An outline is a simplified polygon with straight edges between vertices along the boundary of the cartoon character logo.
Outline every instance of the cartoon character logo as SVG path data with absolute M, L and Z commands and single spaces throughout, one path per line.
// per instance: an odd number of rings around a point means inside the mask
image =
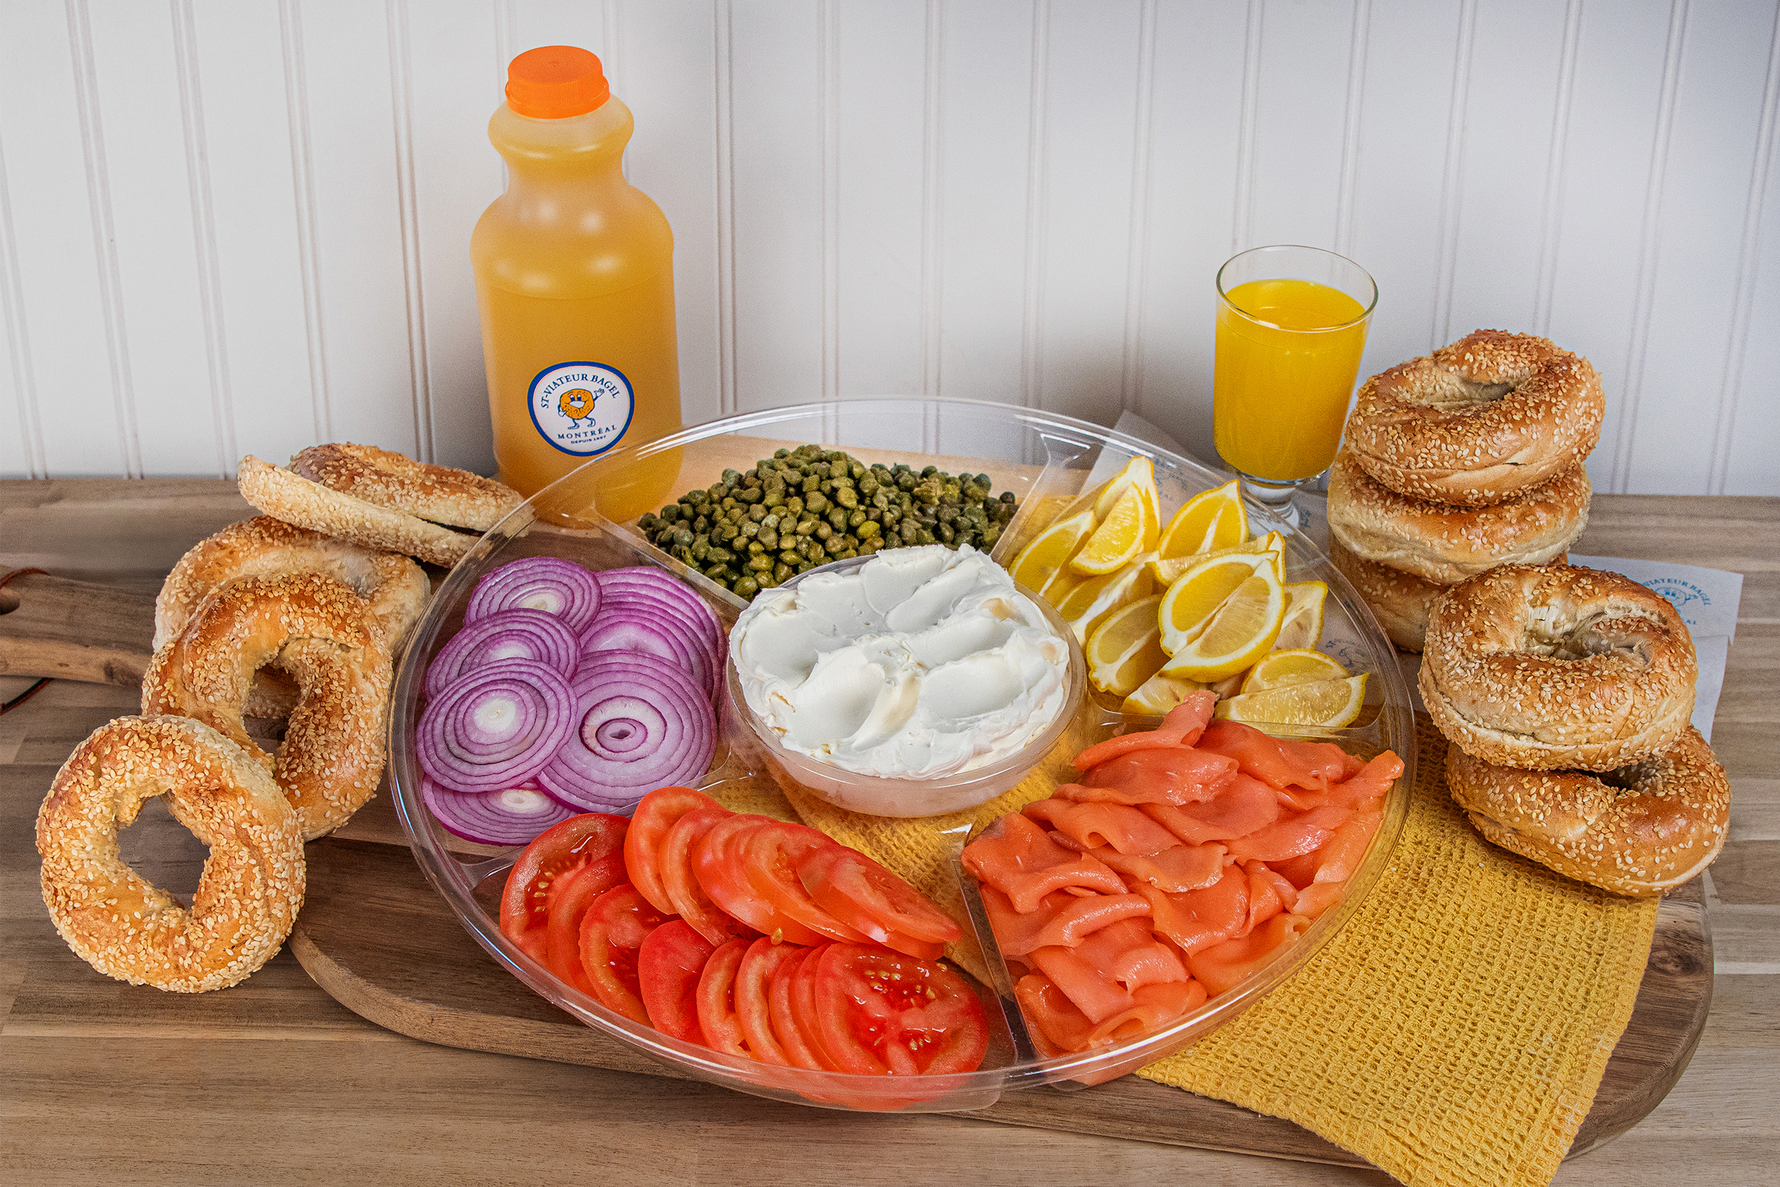
M 574 421 L 580 421 L 593 411 L 597 395 L 584 388 L 573 388 L 563 392 L 559 399 L 559 411 L 566 417 Z

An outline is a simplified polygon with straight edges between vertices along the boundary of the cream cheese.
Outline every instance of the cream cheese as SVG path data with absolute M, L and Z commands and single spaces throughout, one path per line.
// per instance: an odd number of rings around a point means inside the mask
M 761 590 L 730 632 L 730 652 L 747 705 L 787 749 L 851 772 L 887 778 L 936 779 L 994 764 L 1019 752 L 1047 729 L 1065 708 L 1070 647 L 1003 569 L 972 548 L 934 545 L 885 551 L 851 571 L 813 574 L 791 588 Z

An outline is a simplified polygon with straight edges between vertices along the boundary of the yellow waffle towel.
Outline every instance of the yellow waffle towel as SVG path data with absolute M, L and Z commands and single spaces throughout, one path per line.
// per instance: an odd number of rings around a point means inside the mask
M 1254 1007 L 1192 1048 L 1143 1068 L 1138 1075 L 1295 1122 L 1367 1159 L 1412 1187 L 1424 1185 L 1548 1185 L 1589 1110 L 1609 1057 L 1630 1017 L 1654 934 L 1657 902 L 1617 897 L 1571 881 L 1485 843 L 1453 804 L 1444 786 L 1445 740 L 1424 720 L 1419 722 L 1419 760 L 1410 811 L 1391 865 L 1350 922 L 1306 968 Z

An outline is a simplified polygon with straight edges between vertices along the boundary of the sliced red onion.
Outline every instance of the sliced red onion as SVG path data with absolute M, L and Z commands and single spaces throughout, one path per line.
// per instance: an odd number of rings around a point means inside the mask
M 643 795 L 662 786 L 689 785 L 708 769 L 715 750 L 716 717 L 704 693 L 680 667 L 647 652 L 605 651 L 584 654 L 573 684 L 576 697 L 575 728 L 537 780 L 554 797 L 586 811 L 627 812 Z
M 572 631 L 579 633 L 594 619 L 602 602 L 601 589 L 593 572 L 571 562 L 551 557 L 532 557 L 514 561 L 495 570 L 480 580 L 465 607 L 465 624 L 471 623 L 498 611 L 518 607 L 541 611 L 561 617 Z
M 717 656 L 707 651 L 703 642 L 677 619 L 667 615 L 650 613 L 644 609 L 606 606 L 580 639 L 581 656 L 585 657 L 603 651 L 635 651 L 650 654 L 677 664 L 702 689 L 707 701 L 713 700 L 716 692 Z
M 723 649 L 723 633 L 721 625 L 708 603 L 691 588 L 670 574 L 650 566 L 633 566 L 602 571 L 598 576 L 603 600 L 610 598 L 621 604 L 634 597 L 651 596 L 667 602 L 678 608 L 710 646 L 713 652 L 721 653 Z
M 525 845 L 548 828 L 576 814 L 578 810 L 555 799 L 535 784 L 484 793 L 466 794 L 450 790 L 423 776 L 421 797 L 444 828 L 463 839 L 487 845 Z
M 567 679 L 573 676 L 579 660 L 580 644 L 575 633 L 561 617 L 539 610 L 517 607 L 494 612 L 467 624 L 436 654 L 426 674 L 425 691 L 429 697 L 436 697 L 459 678 L 490 663 L 515 658 L 536 660 L 558 670 Z
M 446 788 L 463 793 L 492 792 L 518 786 L 540 774 L 575 727 L 576 693 L 558 670 L 533 660 L 507 659 L 472 672 L 451 685 L 428 705 L 417 727 L 418 758 L 427 775 Z

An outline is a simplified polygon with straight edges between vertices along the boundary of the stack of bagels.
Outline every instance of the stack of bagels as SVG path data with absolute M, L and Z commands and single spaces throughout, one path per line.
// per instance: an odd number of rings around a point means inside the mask
M 1503 563 L 1538 564 L 1562 557 L 1586 527 L 1591 489 L 1583 462 L 1598 441 L 1605 406 L 1599 376 L 1587 360 L 1530 335 L 1482 329 L 1432 354 L 1391 368 L 1365 381 L 1347 425 L 1344 444 L 1329 473 L 1328 504 L 1331 561 L 1349 578 L 1397 647 L 1421 652 L 1432 605 L 1448 588 Z
M 1577 880 L 1624 895 L 1652 896 L 1685 882 L 1707 867 L 1722 848 L 1728 827 L 1730 787 L 1724 771 L 1692 723 L 1697 663 L 1689 630 L 1667 599 L 1619 574 L 1560 564 L 1502 566 L 1458 584 L 1433 604 L 1418 685 L 1432 720 L 1449 742 L 1445 776 L 1453 798 L 1487 840 Z
M 1728 824 L 1729 781 L 1691 721 L 1698 668 L 1690 633 L 1670 602 L 1626 577 L 1561 563 L 1587 522 L 1591 488 L 1582 464 L 1598 440 L 1605 405 L 1599 377 L 1588 361 L 1535 336 L 1485 330 L 1368 379 L 1360 392 L 1328 484 L 1329 553 L 1401 649 L 1424 653 L 1418 684 L 1430 717 L 1449 743 L 1445 772 L 1450 793 L 1485 839 L 1567 876 L 1622 895 L 1651 896 L 1685 882 L 1707 866 L 1722 848 Z
M 430 598 L 430 580 L 413 558 L 441 565 L 456 563 L 485 529 L 522 501 L 517 492 L 466 471 L 422 464 L 374 447 L 340 444 L 305 449 L 286 470 L 247 456 L 239 468 L 242 493 L 264 515 L 229 526 L 190 549 L 173 568 L 156 599 L 154 656 L 143 681 L 142 716 L 115 719 L 84 740 L 59 771 L 39 812 L 36 833 L 44 901 L 59 932 L 77 954 L 113 978 L 185 993 L 227 987 L 251 974 L 276 952 L 291 931 L 305 891 L 304 843 L 337 829 L 376 792 L 385 760 L 385 718 L 395 659 Z M 170 809 L 211 851 L 190 907 L 143 880 L 120 856 L 116 831 L 133 820 L 143 801 L 165 794 Z M 266 752 L 249 733 L 243 717 L 286 718 L 275 752 Z

